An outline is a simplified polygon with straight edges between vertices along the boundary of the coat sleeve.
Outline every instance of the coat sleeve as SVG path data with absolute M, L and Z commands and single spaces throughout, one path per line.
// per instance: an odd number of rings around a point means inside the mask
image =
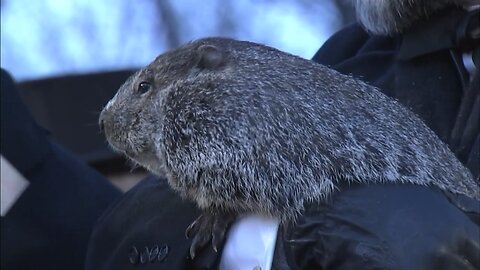
M 478 269 L 480 265 L 480 230 L 474 219 L 480 215 L 480 202 L 462 196 L 463 208 L 469 208 L 469 215 L 462 211 L 442 191 L 429 187 L 406 185 L 393 185 L 385 184 L 365 186 L 358 185 L 349 187 L 333 195 L 331 199 L 324 203 L 310 205 L 304 214 L 291 229 L 287 229 L 283 240 L 287 259 L 293 269 L 327 269 L 332 270 L 361 269 Z

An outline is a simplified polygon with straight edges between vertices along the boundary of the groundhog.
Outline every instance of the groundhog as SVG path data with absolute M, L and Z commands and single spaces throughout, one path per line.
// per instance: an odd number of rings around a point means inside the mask
M 211 238 L 214 250 L 222 239 L 229 223 L 238 215 L 252 213 L 278 218 L 283 223 L 293 223 L 307 203 L 320 202 L 332 193 L 340 182 L 384 183 L 394 182 L 436 186 L 444 190 L 480 199 L 480 189 L 470 172 L 460 163 L 444 143 L 413 113 L 375 88 L 357 79 L 339 73 L 324 66 L 261 44 L 224 38 L 205 38 L 187 44 L 157 57 L 153 62 L 130 77 L 103 109 L 99 121 L 111 147 L 155 174 L 166 175 L 170 186 L 184 197 L 195 202 L 205 213 L 187 229 L 187 236 L 194 236 L 190 252 L 193 259 L 196 249 L 207 244 Z

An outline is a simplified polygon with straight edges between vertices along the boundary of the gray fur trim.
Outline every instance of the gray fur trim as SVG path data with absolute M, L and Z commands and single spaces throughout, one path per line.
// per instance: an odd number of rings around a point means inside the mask
M 358 21 L 370 32 L 374 34 L 385 35 L 391 35 L 401 33 L 409 27 L 419 20 L 424 19 L 438 10 L 450 6 L 458 6 L 462 7 L 470 5 L 473 1 L 469 0 L 350 0 L 354 5 Z

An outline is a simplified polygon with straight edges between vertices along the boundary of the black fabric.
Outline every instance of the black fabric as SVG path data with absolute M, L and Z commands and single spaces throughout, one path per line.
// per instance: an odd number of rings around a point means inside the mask
M 480 63 L 477 62 L 477 69 L 472 78 L 466 78 L 469 80 L 468 84 L 465 88 L 464 94 L 461 103 L 451 135 L 449 142 L 451 148 L 459 158 L 460 160 L 464 162 L 474 175 L 480 178 Z M 473 52 L 480 56 L 480 47 Z
M 191 242 L 185 236 L 185 229 L 201 214 L 193 203 L 180 199 L 168 186 L 166 179 L 161 179 L 151 176 L 144 180 L 124 195 L 122 199 L 101 217 L 92 235 L 87 256 L 86 270 L 115 269 L 214 269 L 218 266 L 220 257 L 209 247 L 200 251 L 195 260 L 189 259 L 189 249 Z M 146 250 L 150 253 L 156 246 L 161 247 L 167 247 L 168 251 L 165 256 L 142 262 L 141 257 Z M 137 250 L 139 254 L 132 254 L 132 250 Z
M 46 130 L 37 125 L 30 113 L 24 105 L 15 87 L 14 81 L 6 71 L 1 69 L 1 95 L 0 99 L 1 105 L 1 152 L 4 157 L 21 172 L 24 173 L 32 169 L 45 159 L 51 152 L 50 146 L 47 142 Z
M 473 269 L 479 269 L 480 265 L 480 228 L 441 192 L 433 188 L 410 185 L 386 185 L 355 185 L 343 189 L 325 203 L 310 205 L 294 227 L 288 230 L 283 237 L 285 252 L 293 269 L 418 269 Z M 463 203 L 476 211 L 474 219 L 480 217 L 480 207 L 479 202 L 463 196 Z
M 111 203 L 120 196 L 121 192 L 110 184 L 106 179 L 63 148 L 50 140 L 43 129 L 37 126 L 22 103 L 10 77 L 2 70 L 1 106 L 2 127 L 1 154 L 31 183 L 1 220 L 1 269 L 25 270 L 30 269 L 83 269 L 89 237 L 98 218 Z

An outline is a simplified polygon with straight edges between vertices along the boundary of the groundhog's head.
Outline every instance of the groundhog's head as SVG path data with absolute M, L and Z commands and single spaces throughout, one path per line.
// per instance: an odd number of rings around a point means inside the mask
M 190 43 L 184 46 L 161 55 L 150 64 L 133 75 L 122 85 L 117 93 L 108 103 L 100 114 L 99 123 L 101 128 L 104 132 L 108 142 L 114 150 L 124 154 L 140 165 L 154 172 L 162 172 L 163 164 L 161 149 L 164 145 L 165 127 L 165 116 L 169 114 L 169 121 L 185 122 L 184 111 L 175 111 L 175 102 L 183 103 L 194 97 L 181 96 L 182 89 L 196 84 L 200 90 L 205 91 L 211 81 L 215 81 L 216 77 L 222 76 L 222 71 L 226 66 L 227 57 L 225 51 L 218 46 L 211 45 L 208 41 Z M 180 143 L 183 138 L 175 138 Z

